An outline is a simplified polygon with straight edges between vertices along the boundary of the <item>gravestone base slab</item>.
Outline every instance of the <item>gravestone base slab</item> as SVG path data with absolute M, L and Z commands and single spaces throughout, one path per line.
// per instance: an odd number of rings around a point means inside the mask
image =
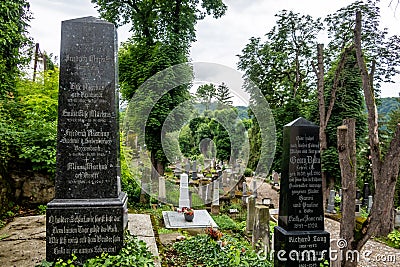
M 204 229 L 208 227 L 218 228 L 218 226 L 213 219 L 206 210 L 194 210 L 194 216 L 193 221 L 189 222 L 184 219 L 184 214 L 179 212 L 173 211 L 163 211 L 162 213 L 164 221 L 165 227 L 168 229 Z
M 126 194 L 122 192 L 118 198 L 88 199 L 55 199 L 48 203 L 46 214 L 46 261 L 55 261 L 58 259 L 70 259 L 72 254 L 76 255 L 80 262 L 84 262 L 86 259 L 101 255 L 104 252 L 110 254 L 117 254 L 123 246 L 124 232 L 127 227 L 128 220 L 127 199 Z
M 306 231 L 287 231 L 280 226 L 276 226 L 274 232 L 274 248 L 275 252 L 274 259 L 274 266 L 283 267 L 319 267 L 324 260 L 329 260 L 330 237 L 330 233 L 322 230 Z

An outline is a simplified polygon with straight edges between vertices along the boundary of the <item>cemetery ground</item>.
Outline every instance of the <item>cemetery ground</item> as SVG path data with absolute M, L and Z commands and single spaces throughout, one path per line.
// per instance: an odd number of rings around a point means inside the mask
M 143 206 L 130 211 L 137 214 L 144 213 L 150 215 L 146 221 L 140 216 L 138 222 L 132 223 L 139 226 L 135 234 L 149 245 L 153 235 L 157 245 L 157 251 L 153 246 L 152 254 L 159 254 L 162 266 L 197 266 L 200 261 L 206 266 L 239 266 L 247 261 L 252 266 L 271 266 L 266 260 L 263 265 L 254 261 L 257 257 L 245 233 L 245 209 L 239 204 L 232 203 L 227 205 L 221 205 L 221 214 L 213 217 L 223 235 L 220 244 L 209 235 L 204 234 L 204 232 L 172 230 L 164 228 L 162 217 L 162 210 L 171 210 L 170 206 L 165 205 L 161 207 L 155 205 L 147 207 Z M 0 231 L 0 266 L 35 266 L 41 263 L 45 258 L 45 236 L 46 232 L 44 215 L 34 215 L 34 210 L 30 210 L 9 221 Z M 378 240 L 369 240 L 361 253 L 367 253 L 368 258 L 361 257 L 359 266 L 398 266 L 400 259 L 400 250 L 389 246 Z M 271 203 L 277 208 L 279 195 L 270 183 L 263 183 L 258 191 L 258 202 L 267 197 L 271 198 Z M 339 237 L 339 222 L 329 218 L 325 218 L 325 228 L 331 235 L 332 241 Z M 230 208 L 239 209 L 239 214 L 229 214 Z M 273 229 L 273 222 L 269 229 Z M 186 240 L 176 241 L 181 238 Z

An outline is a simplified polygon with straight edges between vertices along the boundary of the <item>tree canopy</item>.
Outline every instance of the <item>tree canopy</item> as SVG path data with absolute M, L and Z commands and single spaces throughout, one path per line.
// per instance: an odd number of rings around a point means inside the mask
M 28 36 L 28 24 L 31 19 L 31 15 L 28 1 L 24 0 L 16 0 L 14 1 L 6 0 L 0 2 L 0 82 L 0 100 L 7 96 L 12 97 L 15 92 L 15 82 L 20 70 L 21 65 L 27 61 L 27 57 L 23 52 L 24 49 L 28 47 L 31 42 L 30 38 Z
M 192 42 L 196 40 L 195 27 L 196 23 L 207 15 L 212 15 L 217 19 L 225 13 L 227 6 L 220 0 L 216 1 L 204 0 L 200 2 L 195 0 L 178 0 L 170 1 L 148 0 L 128 0 L 124 1 L 110 0 L 91 0 L 96 4 L 102 17 L 118 25 L 131 23 L 133 35 L 127 43 L 123 45 L 119 55 L 120 60 L 119 71 L 122 95 L 126 100 L 130 100 L 138 89 L 144 82 L 157 73 L 172 66 L 188 61 L 189 51 Z M 168 161 L 164 153 L 161 140 L 165 137 L 162 128 L 167 117 L 174 108 L 188 100 L 190 96 L 188 86 L 181 85 L 169 91 L 158 100 L 147 118 L 140 118 L 146 121 L 146 132 L 145 139 L 146 147 L 150 151 L 152 164 L 159 174 L 164 174 L 164 166 Z M 145 107 L 145 103 L 133 103 L 137 108 Z

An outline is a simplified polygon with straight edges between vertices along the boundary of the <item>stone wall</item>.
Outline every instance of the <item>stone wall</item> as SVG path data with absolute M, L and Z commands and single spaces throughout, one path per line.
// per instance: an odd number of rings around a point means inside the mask
M 9 184 L 7 180 L 6 181 L 4 177 L 0 172 L 0 215 L 7 211 L 9 199 L 8 198 L 9 193 L 10 189 Z
M 12 183 L 12 188 L 13 196 L 16 202 L 16 203 L 24 205 L 32 205 L 45 204 L 54 198 L 54 181 L 49 174 L 41 173 L 30 171 L 11 171 L 10 175 Z

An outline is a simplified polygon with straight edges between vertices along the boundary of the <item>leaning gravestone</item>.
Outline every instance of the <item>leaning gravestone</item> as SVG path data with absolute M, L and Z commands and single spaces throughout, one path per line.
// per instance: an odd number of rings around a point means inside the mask
M 274 261 L 274 266 L 297 266 L 318 267 L 329 255 L 330 234 L 324 230 L 324 220 L 322 190 L 321 168 L 319 144 L 319 127 L 308 121 L 303 118 L 299 118 L 284 126 L 283 141 L 283 160 L 281 181 L 280 188 L 280 195 L 278 225 L 275 229 L 274 236 L 274 248 L 275 252 Z
M 46 218 L 46 259 L 50 261 L 71 258 L 71 254 L 75 254 L 79 261 L 105 253 L 117 254 L 123 245 L 123 233 L 127 226 L 127 195 L 121 191 L 120 184 L 118 112 L 118 95 L 116 89 L 117 78 L 116 73 L 116 32 L 113 24 L 93 17 L 86 17 L 62 22 L 60 65 L 57 152 L 57 161 L 55 187 L 55 199 L 48 203 Z

